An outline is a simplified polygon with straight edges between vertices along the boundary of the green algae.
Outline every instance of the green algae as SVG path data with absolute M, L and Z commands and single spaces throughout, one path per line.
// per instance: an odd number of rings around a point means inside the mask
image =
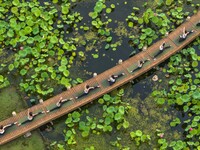
M 0 106 L 2 106 L 0 110 L 0 117 L 1 115 L 0 121 L 1 121 L 7 118 L 12 116 L 12 112 L 14 111 L 19 112 L 23 110 L 26 105 L 25 104 L 21 99 L 22 99 L 15 88 L 13 87 L 6 87 L 8 88 L 1 89 L 0 94 L 1 99 L 0 102 Z
M 32 133 L 31 137 L 26 138 L 22 137 L 20 137 L 17 139 L 15 139 L 15 140 L 8 143 L 2 146 L 0 146 L 0 149 L 3 150 L 45 150 L 45 146 L 41 137 L 38 132 L 34 131 L 32 132 L 30 133 Z

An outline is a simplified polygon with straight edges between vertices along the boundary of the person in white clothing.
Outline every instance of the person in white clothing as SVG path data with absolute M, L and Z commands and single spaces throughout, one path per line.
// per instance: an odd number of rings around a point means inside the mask
M 194 30 L 188 31 L 185 30 L 185 26 L 183 29 L 183 34 L 179 36 L 179 42 L 184 42 L 182 41 L 186 40 L 187 36 L 192 33 L 194 32 Z
M 85 85 L 83 94 L 81 94 L 81 95 L 76 97 L 76 99 L 77 99 L 86 95 L 90 92 L 89 91 L 93 90 L 100 87 L 99 85 L 98 85 L 94 87 L 90 87 L 89 85 Z

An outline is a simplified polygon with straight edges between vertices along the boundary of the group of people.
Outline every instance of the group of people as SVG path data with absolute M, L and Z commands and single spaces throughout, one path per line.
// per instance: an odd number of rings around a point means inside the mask
M 69 100 L 72 100 L 72 98 L 68 99 L 63 99 L 63 97 L 60 97 L 60 98 L 56 104 L 55 106 L 50 109 L 45 111 L 41 111 L 36 113 L 34 113 L 28 109 L 27 115 L 27 119 L 26 117 L 25 121 L 21 122 L 17 122 L 11 123 L 8 124 L 3 126 L 4 125 L 0 125 L 0 135 L 4 134 L 5 133 L 5 129 L 13 126 L 14 125 L 20 126 L 27 123 L 32 121 L 34 118 L 35 117 L 40 114 L 49 113 L 47 112 L 53 111 L 61 107 L 62 105 L 63 104 Z
M 4 134 L 5 133 L 5 129 L 14 126 L 12 125 L 17 125 L 19 126 L 23 124 L 27 123 L 33 120 L 35 116 L 39 115 L 40 114 L 47 113 L 51 111 L 53 111 L 60 108 L 62 105 L 63 104 L 69 100 L 73 100 L 73 98 L 67 99 L 63 99 L 61 96 L 60 98 L 54 107 L 46 111 L 43 111 L 35 113 L 31 112 L 30 109 L 28 109 L 27 118 L 24 122 L 18 123 L 19 122 L 10 123 L 6 125 L 0 125 L 0 135 Z M 80 98 L 84 96 L 88 95 L 89 92 L 97 88 L 101 88 L 100 87 L 99 85 L 92 87 L 94 86 L 85 85 L 84 90 L 82 94 L 78 96 L 76 96 L 76 99 Z M 124 76 L 125 74 L 126 73 L 122 73 L 118 75 L 110 75 L 108 79 L 106 80 L 108 81 L 110 86 L 111 86 L 115 83 L 118 78 Z M 194 31 L 195 30 L 187 31 L 185 30 L 185 26 L 183 29 L 183 34 L 179 36 L 179 42 L 181 42 L 185 40 L 189 34 L 193 33 Z M 155 56 L 156 57 L 161 54 L 164 50 L 171 47 L 170 45 L 168 46 L 166 46 L 165 40 L 159 47 L 159 52 L 154 56 L 154 61 L 156 59 Z M 130 72 L 133 72 L 142 68 L 143 64 L 147 61 L 148 61 L 148 58 L 147 60 L 139 60 L 137 66 L 138 67 L 134 69 Z M 200 21 L 195 25 L 199 27 L 200 25 Z

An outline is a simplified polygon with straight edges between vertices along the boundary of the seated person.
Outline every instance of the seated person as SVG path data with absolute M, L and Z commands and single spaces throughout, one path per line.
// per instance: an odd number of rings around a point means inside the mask
M 97 85 L 96 87 L 90 87 L 89 85 L 85 85 L 84 91 L 82 95 L 81 93 L 81 95 L 76 97 L 76 99 L 77 99 L 88 94 L 89 92 L 90 91 L 96 89 L 94 88 L 99 88 L 101 86 Z
M 122 76 L 126 74 L 122 73 L 118 75 L 113 75 L 109 76 L 109 79 L 107 80 L 109 83 L 111 85 L 115 83 L 117 78 L 121 77 Z
M 154 60 L 156 60 L 155 56 L 156 57 L 161 54 L 164 50 L 171 47 L 169 44 L 169 46 L 165 46 L 165 41 L 160 45 L 159 50 L 159 51 L 154 57 Z
M 19 123 L 18 122 L 18 126 L 19 126 L 28 122 L 32 121 L 33 120 L 35 116 L 39 115 L 40 113 L 44 113 L 44 111 L 33 114 L 34 113 L 30 112 L 30 109 L 28 109 L 28 113 L 27 120 L 23 121 L 25 122 Z
M 59 101 L 56 103 L 55 107 L 54 107 L 50 110 L 45 111 L 48 112 L 53 111 L 61 107 L 63 103 L 69 100 L 72 100 L 72 98 L 68 99 L 63 99 L 63 97 L 60 97 Z
M 194 32 L 194 30 L 188 31 L 185 30 L 185 26 L 183 29 L 183 34 L 179 36 L 180 38 L 179 37 L 179 42 L 183 42 L 187 37 L 188 35 Z
M 4 134 L 5 133 L 5 129 L 12 126 L 13 125 L 17 123 L 16 121 L 15 123 L 11 123 L 4 126 L 2 125 L 0 125 L 0 135 Z
M 139 60 L 138 63 L 138 67 L 131 71 L 132 72 L 133 72 L 142 68 L 142 67 L 145 62 L 144 60 Z

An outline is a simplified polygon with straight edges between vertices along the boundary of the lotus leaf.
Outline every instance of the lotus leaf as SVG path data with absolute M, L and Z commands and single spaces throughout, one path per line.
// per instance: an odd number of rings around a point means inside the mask
M 23 15 L 21 15 L 18 17 L 20 21 L 23 21 L 27 18 Z
M 98 13 L 96 12 L 90 12 L 89 15 L 92 19 L 94 19 L 98 17 Z
M 129 126 L 129 122 L 125 120 L 123 123 L 123 126 L 126 130 Z
M 125 113 L 124 106 L 119 106 L 119 113 L 123 115 Z
M 39 33 L 39 29 L 38 25 L 37 25 L 33 27 L 33 34 L 35 35 Z
M 88 131 L 84 131 L 81 133 L 82 137 L 86 137 L 89 136 L 89 132 Z
M 115 8 L 115 4 L 111 4 L 110 6 L 113 10 Z
M 181 85 L 182 84 L 182 80 L 181 79 L 177 79 L 176 82 L 177 85 Z
M 58 43 L 58 38 L 56 36 L 52 36 L 51 35 L 50 42 L 54 44 L 57 43 Z
M 68 68 L 66 66 L 62 65 L 63 66 L 59 66 L 58 70 L 61 72 L 63 72 Z
M 104 104 L 104 99 L 101 98 L 97 101 L 101 104 Z
M 105 120 L 105 124 L 108 125 L 112 122 L 112 119 L 110 117 L 106 117 Z
M 83 83 L 83 80 L 81 78 L 77 78 L 76 81 L 79 83 Z
M 115 108 L 113 106 L 109 106 L 106 110 L 110 115 L 112 113 L 115 112 Z
M 27 72 L 27 70 L 25 69 L 21 69 L 20 72 L 20 73 L 23 77 Z
M 192 67 L 194 67 L 194 68 L 198 66 L 198 61 L 193 61 L 192 63 Z
M 190 96 L 186 94 L 185 93 L 182 97 L 181 95 L 181 100 L 184 102 L 189 102 L 190 100 Z
M 158 142 L 159 144 L 163 144 L 166 143 L 166 139 L 159 139 Z
M 42 78 L 49 78 L 49 76 L 47 72 L 42 72 L 41 75 Z
M 34 38 L 33 37 L 29 37 L 27 40 L 28 45 L 29 44 L 32 44 L 34 42 Z
M 128 26 L 131 28 L 132 28 L 134 24 L 132 23 L 134 22 L 128 22 Z
M 107 125 L 109 126 L 104 126 L 103 129 L 104 132 L 108 131 L 111 132 L 113 128 L 111 127 L 113 126 Z
M 0 77 L 0 82 L 4 82 L 4 78 L 1 74 Z
M 69 79 L 67 79 L 63 77 L 62 76 L 61 83 L 61 84 L 65 85 L 67 87 L 69 84 Z M 52 75 L 53 75 L 53 74 L 52 73 Z
M 64 57 L 62 57 L 61 61 L 61 65 L 63 65 L 63 66 L 68 64 L 68 60 Z
M 64 5 L 61 6 L 62 10 L 63 15 L 64 14 L 68 14 L 69 12 L 69 10 L 70 6 L 68 5 L 62 6 Z
M 106 8 L 106 13 L 109 13 L 107 14 L 111 13 L 112 9 L 110 8 Z
M 111 96 L 107 94 L 106 93 L 103 97 L 104 100 L 106 101 L 110 101 L 111 100 Z
M 41 15 L 41 10 L 39 8 L 35 7 L 34 6 L 31 10 L 37 18 L 38 17 Z
M 105 48 L 106 50 L 110 48 L 110 44 L 106 44 Z
M 115 120 L 117 121 L 123 118 L 121 114 L 120 113 L 116 113 L 114 117 Z
M 12 71 L 14 69 L 14 65 L 12 64 L 11 63 L 8 67 L 9 71 Z
M 65 76 L 66 77 L 68 77 L 70 73 L 68 70 L 64 70 L 63 73 Z
M 200 99 L 200 92 L 196 90 L 192 95 L 194 99 Z
M 142 133 L 143 134 L 141 130 L 136 130 L 135 135 L 140 137 L 141 135 L 142 137 Z
M 161 105 L 165 103 L 165 99 L 163 98 L 158 98 L 157 101 L 157 103 Z
M 135 137 L 136 137 L 136 133 L 132 131 L 131 133 L 130 131 L 130 135 L 132 139 Z
M 100 124 L 98 124 L 97 127 L 99 129 L 103 129 L 103 126 Z
M 24 29 L 25 34 L 28 34 L 32 32 L 32 28 L 28 26 L 27 25 Z
M 8 37 L 13 37 L 14 35 L 14 31 L 11 29 L 9 29 L 7 33 Z
M 21 42 L 25 41 L 28 37 L 26 36 L 21 36 L 19 40 Z
M 18 12 L 18 8 L 16 7 L 12 7 L 11 10 L 12 13 L 17 14 Z
M 103 7 L 103 3 L 100 1 L 98 1 L 95 6 L 94 9 L 95 12 L 100 13 L 102 11 Z
M 181 122 L 179 118 L 175 118 L 171 123 L 170 121 L 170 126 L 174 127 L 175 126 L 181 123 Z
M 81 114 L 79 112 L 75 111 L 72 113 L 72 118 L 74 119 L 73 122 L 78 122 L 80 119 Z
M 111 42 L 112 41 L 112 37 L 110 35 L 106 40 L 106 42 Z

